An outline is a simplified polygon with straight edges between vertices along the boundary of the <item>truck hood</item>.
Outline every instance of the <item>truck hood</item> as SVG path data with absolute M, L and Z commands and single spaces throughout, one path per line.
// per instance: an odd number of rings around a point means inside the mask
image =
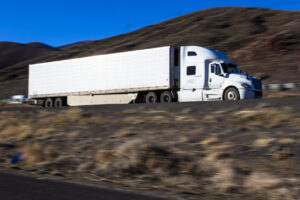
M 237 83 L 237 87 L 238 87 L 242 84 L 246 84 L 250 85 L 252 89 L 258 90 L 262 90 L 262 84 L 261 80 L 254 77 L 248 75 L 248 80 L 247 77 L 245 74 L 225 74 L 226 80 L 225 78 L 225 83 L 229 85 L 234 82 Z
M 248 75 L 248 80 L 247 77 L 245 74 L 236 74 L 228 73 L 224 76 L 227 78 L 230 78 L 231 80 L 238 81 L 245 81 L 247 82 L 250 81 L 250 83 L 253 78 L 253 76 Z

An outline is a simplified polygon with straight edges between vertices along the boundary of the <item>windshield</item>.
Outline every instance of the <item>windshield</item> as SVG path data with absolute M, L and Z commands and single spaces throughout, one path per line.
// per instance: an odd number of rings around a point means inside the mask
M 237 65 L 230 63 L 222 63 L 222 66 L 224 73 L 239 73 L 239 71 L 237 67 Z

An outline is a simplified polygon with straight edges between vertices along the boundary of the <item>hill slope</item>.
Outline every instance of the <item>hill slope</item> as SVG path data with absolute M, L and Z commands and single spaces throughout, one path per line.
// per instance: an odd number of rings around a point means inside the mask
M 136 31 L 102 40 L 91 41 L 83 44 L 79 43 L 62 51 L 50 54 L 15 64 L 0 71 L 0 82 L 10 84 L 17 80 L 23 82 L 24 87 L 16 92 L 26 92 L 27 67 L 29 63 L 35 63 L 79 57 L 131 50 L 148 48 L 169 45 L 198 45 L 213 48 L 222 51 L 230 56 L 234 62 L 240 63 L 240 69 L 257 75 L 262 74 L 266 74 L 270 76 L 269 82 L 300 82 L 300 12 L 296 11 L 284 11 L 255 8 L 227 7 L 221 7 L 199 11 L 154 25 L 146 27 Z M 2 92 L 6 87 L 2 84 L 0 88 Z
M 41 43 L 32 43 L 24 44 L 9 42 L 0 42 L 0 69 L 11 66 L 20 62 L 32 59 L 36 57 L 42 56 L 50 53 L 59 51 L 59 49 L 54 48 Z

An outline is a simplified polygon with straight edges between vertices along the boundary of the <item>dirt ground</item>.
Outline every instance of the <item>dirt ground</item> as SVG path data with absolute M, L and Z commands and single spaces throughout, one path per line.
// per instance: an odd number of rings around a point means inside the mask
M 72 181 L 96 184 L 111 184 L 117 187 L 123 187 L 173 195 L 185 199 L 197 199 L 201 198 L 210 199 L 298 199 L 300 194 L 300 135 L 300 98 L 282 98 L 277 99 L 254 100 L 234 102 L 210 102 L 161 104 L 151 105 L 115 105 L 78 107 L 49 110 L 33 106 L 0 106 L 0 169 L 35 175 L 40 177 L 55 178 Z

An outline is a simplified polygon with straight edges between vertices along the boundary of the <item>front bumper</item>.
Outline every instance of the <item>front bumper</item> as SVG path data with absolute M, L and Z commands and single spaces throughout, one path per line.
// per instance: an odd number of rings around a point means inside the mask
M 249 89 L 245 88 L 239 88 L 240 98 L 241 99 L 261 99 L 263 95 L 262 91 Z

